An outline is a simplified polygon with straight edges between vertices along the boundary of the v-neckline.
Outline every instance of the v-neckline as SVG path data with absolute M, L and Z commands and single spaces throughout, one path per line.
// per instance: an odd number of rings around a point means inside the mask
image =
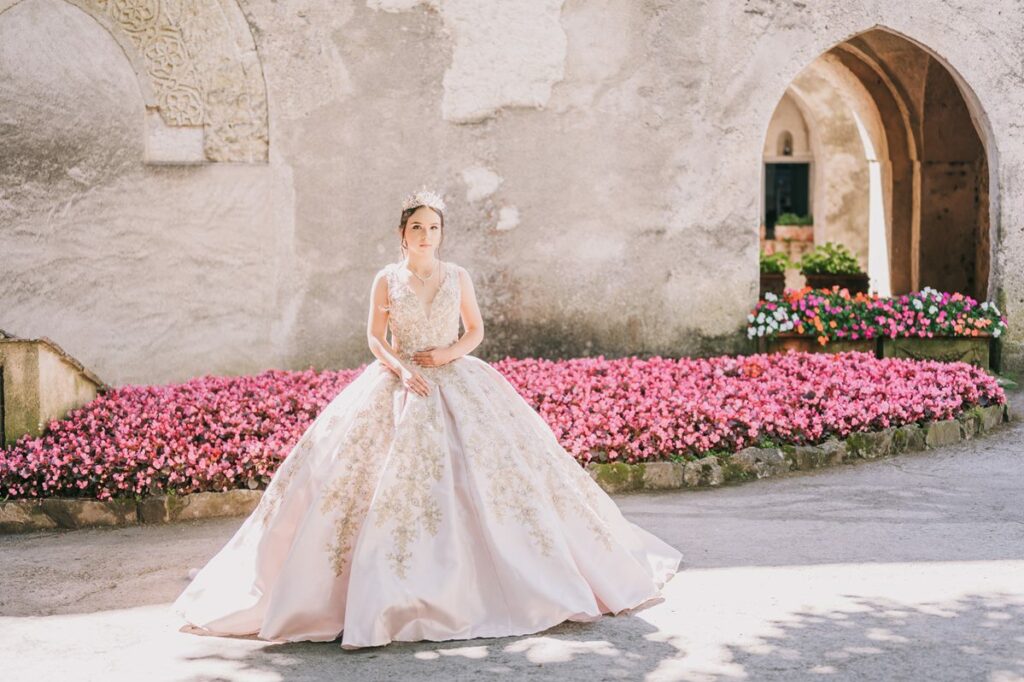
M 445 263 L 439 261 L 438 267 L 442 269 L 441 281 L 437 290 L 431 300 L 426 311 L 424 311 L 422 301 L 414 289 L 410 286 L 408 282 L 399 281 L 415 298 L 422 314 L 427 321 L 431 320 L 435 299 L 440 295 L 443 288 L 446 283 L 448 276 L 448 268 L 444 267 Z M 402 263 L 397 263 L 396 266 L 400 270 L 404 267 Z

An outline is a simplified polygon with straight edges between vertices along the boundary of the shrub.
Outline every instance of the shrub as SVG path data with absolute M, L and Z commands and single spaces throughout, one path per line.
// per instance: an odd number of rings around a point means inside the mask
M 802 257 L 799 264 L 801 273 L 806 275 L 823 274 L 850 275 L 863 274 L 856 257 L 849 251 L 845 245 L 828 242 L 823 245 L 819 245 Z
M 813 225 L 813 218 L 811 214 L 803 216 L 793 213 L 782 213 L 777 219 L 775 225 L 789 225 L 802 226 Z
M 766 254 L 761 250 L 760 257 L 760 273 L 780 274 L 784 273 L 786 269 L 792 265 L 789 258 L 785 252 L 779 252 L 771 254 Z

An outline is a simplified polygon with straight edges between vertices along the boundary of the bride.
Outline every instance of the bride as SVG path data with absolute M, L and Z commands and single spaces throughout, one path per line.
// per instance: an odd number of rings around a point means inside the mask
M 382 645 L 392 641 L 451 640 L 536 633 L 567 620 L 591 621 L 651 602 L 680 565 L 679 551 L 624 518 L 615 503 L 560 444 L 548 425 L 497 370 L 469 353 L 485 338 L 471 277 L 464 267 L 435 257 L 444 235 L 444 203 L 439 195 L 423 190 L 404 199 L 399 229 L 404 260 L 384 267 L 373 280 L 367 335 L 374 360 L 322 410 L 278 468 L 256 508 L 222 549 L 201 569 L 171 607 L 204 635 L 254 635 L 269 641 L 333 641 L 340 636 L 342 649 Z

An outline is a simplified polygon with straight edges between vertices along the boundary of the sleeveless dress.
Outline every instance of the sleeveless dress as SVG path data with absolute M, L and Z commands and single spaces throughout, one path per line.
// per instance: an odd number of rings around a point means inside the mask
M 171 608 L 204 635 L 253 635 L 269 641 L 332 641 L 341 636 L 341 648 L 375 647 L 392 641 L 451 640 L 536 633 L 567 620 L 590 621 L 658 599 L 662 585 L 679 569 L 680 552 L 623 517 L 616 504 L 561 445 L 545 421 L 495 368 L 468 354 L 440 367 L 417 367 L 431 386 L 426 398 L 408 390 L 378 359 L 371 363 L 322 410 L 275 472 L 257 508 L 177 598 Z M 443 263 L 442 282 L 429 308 L 398 275 L 398 263 L 385 267 L 389 291 L 388 322 L 398 354 L 409 363 L 415 350 L 451 345 L 459 338 L 461 284 L 455 264 Z

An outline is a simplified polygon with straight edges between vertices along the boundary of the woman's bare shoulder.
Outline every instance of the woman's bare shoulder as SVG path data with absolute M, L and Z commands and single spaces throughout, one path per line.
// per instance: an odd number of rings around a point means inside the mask
M 391 273 L 394 265 L 395 264 L 389 263 L 380 268 L 375 274 L 372 281 L 372 287 L 375 289 L 383 289 L 390 290 Z
M 468 270 L 464 267 L 453 261 L 446 261 L 446 266 L 452 269 L 453 271 L 462 276 L 466 277 L 470 276 Z

